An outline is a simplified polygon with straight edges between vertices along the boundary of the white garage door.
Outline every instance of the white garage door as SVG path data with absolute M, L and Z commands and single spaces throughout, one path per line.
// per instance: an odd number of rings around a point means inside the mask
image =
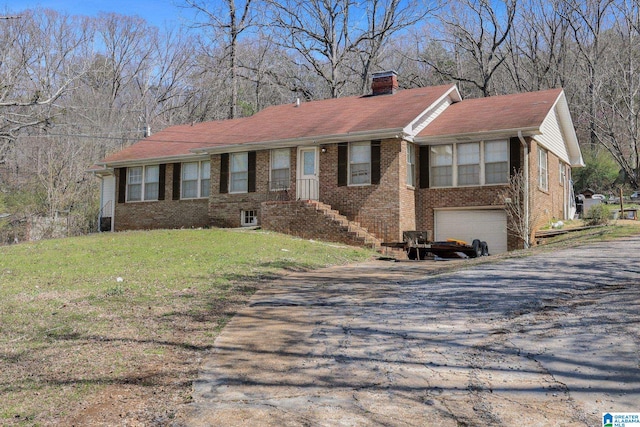
M 442 241 L 450 239 L 464 240 L 470 244 L 475 239 L 479 239 L 487 242 L 491 254 L 497 254 L 507 251 L 507 241 L 506 214 L 503 210 L 487 209 L 485 210 L 439 210 L 435 211 L 435 241 Z

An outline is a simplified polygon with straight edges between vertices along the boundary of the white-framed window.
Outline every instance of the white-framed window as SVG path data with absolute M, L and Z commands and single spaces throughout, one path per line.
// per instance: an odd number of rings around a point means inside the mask
M 229 193 L 244 193 L 248 192 L 248 155 L 247 151 L 242 153 L 232 153 L 230 156 L 230 176 Z
M 538 146 L 538 163 L 539 179 L 538 184 L 540 189 L 547 191 L 548 189 L 548 154 L 547 150 L 543 149 L 542 147 Z
M 371 183 L 371 146 L 370 142 L 358 142 L 349 144 L 349 184 L 354 185 L 367 185 Z
M 438 145 L 430 147 L 430 182 L 432 187 L 448 187 L 453 185 L 453 145 L 447 144 L 449 145 Z
M 127 169 L 127 201 L 142 201 L 143 171 L 143 167 L 131 167 Z
M 407 162 L 406 185 L 414 187 L 416 182 L 415 171 L 416 170 L 415 165 L 416 162 L 415 147 L 413 144 L 407 143 L 407 156 L 406 160 Z
M 158 200 L 159 188 L 159 165 L 154 165 L 145 167 L 144 194 L 144 200 Z
M 457 173 L 458 177 L 457 184 L 461 186 L 478 185 L 480 184 L 480 142 L 474 142 L 472 143 L 457 144 Z
M 509 146 L 507 140 L 497 140 L 455 144 L 436 145 L 430 147 L 430 187 L 473 186 L 503 184 L 508 183 L 509 178 L 508 167 Z
M 252 226 L 257 225 L 257 211 L 253 210 L 243 210 L 241 214 L 241 225 L 244 226 Z
M 196 198 L 204 198 L 209 196 L 210 190 L 210 161 L 201 161 L 199 162 L 193 162 L 183 163 L 181 169 L 181 198 L 185 199 Z
M 567 169 L 564 163 L 560 161 L 559 164 L 559 181 L 560 185 L 564 185 L 566 181 L 566 171 Z
M 506 140 L 504 141 L 489 141 L 484 143 L 484 157 L 485 179 L 485 184 L 501 184 L 508 183 L 509 179 L 508 162 L 508 144 Z
M 210 178 L 211 170 L 210 161 L 204 161 L 200 163 L 200 197 L 209 197 L 210 193 Z
M 286 190 L 290 188 L 290 149 L 275 149 L 271 151 L 270 190 L 277 191 L 282 190 Z
M 158 200 L 159 190 L 159 165 L 151 165 L 147 166 L 143 166 L 127 168 L 127 201 L 149 201 Z

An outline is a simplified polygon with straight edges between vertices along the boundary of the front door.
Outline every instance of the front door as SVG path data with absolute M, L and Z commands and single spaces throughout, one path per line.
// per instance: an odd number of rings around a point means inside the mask
M 317 147 L 300 147 L 298 150 L 298 162 L 297 181 L 296 185 L 297 191 L 297 200 L 318 200 L 319 194 L 318 165 L 318 152 Z

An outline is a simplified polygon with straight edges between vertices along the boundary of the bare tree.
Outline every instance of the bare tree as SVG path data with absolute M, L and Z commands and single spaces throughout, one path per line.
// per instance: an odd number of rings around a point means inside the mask
M 205 20 L 195 24 L 196 27 L 210 29 L 211 40 L 217 42 L 221 37 L 225 42 L 224 47 L 225 55 L 228 61 L 228 68 L 231 92 L 229 102 L 229 109 L 228 118 L 237 118 L 238 90 L 238 48 L 239 36 L 253 25 L 254 15 L 252 0 L 225 0 L 219 4 L 205 0 L 185 0 L 187 6 L 196 10 Z M 212 49 L 206 43 L 205 50 Z
M 638 68 L 640 64 L 640 4 L 636 2 L 618 2 L 615 7 L 616 18 L 613 30 L 607 34 L 607 46 L 613 47 L 614 54 L 610 54 L 598 59 L 602 66 L 602 71 L 597 74 L 598 95 L 594 102 L 593 133 L 598 142 L 608 150 L 622 169 L 634 189 L 640 186 L 640 83 L 638 77 Z
M 194 38 L 182 30 L 173 28 L 165 28 L 163 32 L 156 37 L 152 37 L 150 46 L 151 52 L 150 58 L 134 77 L 132 90 L 137 96 L 137 104 L 134 108 L 141 111 L 140 119 L 145 126 L 161 128 L 191 120 L 186 114 L 187 106 L 192 100 L 195 94 L 188 84 L 190 76 L 195 72 L 195 64 L 193 58 L 195 54 L 194 43 Z
M 509 48 L 509 54 L 506 62 L 511 83 L 515 91 L 521 92 L 547 89 L 557 87 L 564 87 L 575 73 L 578 63 L 571 47 L 569 27 L 567 20 L 562 17 L 562 0 L 555 0 L 550 2 L 545 0 L 524 0 L 514 23 L 514 30 L 507 40 Z
M 394 34 L 401 30 L 411 27 L 433 13 L 438 7 L 437 3 L 430 4 L 426 2 L 420 2 L 413 0 L 369 0 L 363 5 L 366 9 L 367 26 L 360 43 L 354 46 L 359 61 L 359 67 L 355 70 L 360 76 L 360 94 L 366 94 L 369 90 L 371 73 L 374 68 L 381 68 L 382 53 Z
M 60 113 L 60 109 L 56 102 L 68 92 L 74 81 L 82 72 L 83 64 L 74 61 L 74 57 L 87 39 L 86 27 L 80 21 L 53 11 L 29 11 L 20 15 L 20 19 L 3 20 L 0 24 L 0 112 L 0 163 L 4 161 L 9 150 L 21 131 L 30 128 L 48 128 Z
M 328 89 L 328 95 L 333 98 L 339 97 L 348 77 L 343 73 L 345 61 L 349 54 L 360 41 L 362 34 L 354 36 L 355 28 L 353 21 L 354 11 L 357 3 L 353 0 L 275 0 L 269 2 L 270 9 L 269 16 L 274 35 L 273 39 L 284 48 L 294 51 L 303 59 L 302 65 L 322 78 Z
M 533 232 L 540 218 L 539 210 L 531 209 L 534 204 L 532 199 L 535 192 L 530 191 L 525 174 L 525 170 L 521 169 L 515 173 L 510 177 L 508 186 L 500 193 L 500 197 L 504 200 L 507 219 L 507 227 L 514 235 L 518 237 L 526 248 L 531 247 L 531 240 Z
M 291 53 L 291 57 L 300 60 L 296 63 L 307 70 L 305 74 L 316 74 L 322 82 L 328 97 L 336 98 L 346 93 L 364 93 L 368 90 L 369 74 L 379 63 L 381 53 L 385 45 L 395 33 L 420 21 L 434 9 L 426 2 L 391 0 L 367 0 L 359 3 L 354 0 L 267 0 L 269 5 L 269 27 L 274 41 Z M 319 98 L 323 97 L 322 88 L 317 88 L 313 97 Z
M 478 90 L 482 96 L 489 96 L 494 90 L 492 82 L 494 75 L 508 57 L 507 41 L 511 34 L 517 10 L 517 0 L 503 0 L 495 2 L 484 0 L 457 0 L 439 14 L 438 18 L 443 28 L 443 35 L 435 40 L 427 40 L 427 46 L 422 47 L 425 53 L 418 59 L 426 63 L 440 74 L 464 84 L 468 84 Z M 435 43 L 445 48 L 449 54 L 444 62 L 428 54 L 428 45 Z M 449 62 L 448 57 L 453 57 L 454 63 Z
M 579 56 L 582 73 L 577 75 L 580 85 L 585 88 L 583 103 L 587 108 L 578 113 L 584 115 L 581 119 L 587 121 L 589 142 L 595 147 L 598 143 L 596 132 L 596 125 L 595 121 L 600 85 L 602 81 L 600 77 L 604 71 L 603 60 L 607 55 L 608 44 L 605 35 L 610 28 L 610 11 L 613 0 L 567 0 L 563 3 L 563 8 L 560 12 L 569 25 L 573 39 L 573 45 Z

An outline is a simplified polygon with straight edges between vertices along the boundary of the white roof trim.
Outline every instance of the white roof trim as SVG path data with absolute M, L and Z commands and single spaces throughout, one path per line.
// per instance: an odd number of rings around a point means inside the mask
M 404 128 L 405 133 L 415 136 L 424 128 L 423 123 L 430 118 L 430 117 L 437 109 L 440 104 L 448 98 L 452 103 L 461 102 L 462 97 L 456 85 L 452 85 L 451 88 L 424 110 Z M 431 118 L 432 121 L 435 118 Z
M 177 156 L 159 157 L 155 158 L 137 159 L 104 163 L 105 162 L 97 163 L 95 164 L 106 168 L 110 168 L 134 166 L 150 165 L 166 163 L 182 163 L 192 161 L 197 161 L 208 160 L 208 156 L 199 153 L 197 154 L 189 154 Z
M 403 128 L 390 129 L 375 131 L 366 131 L 341 134 L 287 139 L 257 142 L 253 142 L 192 149 L 191 151 L 195 153 L 204 153 L 211 154 L 241 152 L 252 150 L 264 150 L 302 146 L 308 146 L 346 142 L 364 141 L 369 140 L 399 138 L 405 138 L 411 135 L 406 135 Z
M 94 174 L 94 175 L 102 177 L 107 176 L 113 175 L 113 168 L 105 167 L 98 169 L 90 169 L 86 171 L 86 172 Z
M 478 132 L 472 132 L 456 134 L 416 137 L 414 142 L 421 145 L 434 145 L 442 143 L 470 142 L 473 141 L 488 140 L 512 137 L 517 135 L 518 131 L 521 131 L 523 135 L 528 137 L 541 134 L 540 127 L 531 127 L 529 128 L 517 128 L 492 131 Z
M 564 91 L 562 91 L 558 97 L 554 105 L 554 109 L 557 109 L 559 119 L 559 123 L 565 142 L 571 166 L 574 167 L 584 167 L 585 165 L 581 152 L 577 137 Z
M 556 100 L 545 117 L 541 126 L 546 124 L 552 114 L 557 116 L 557 124 L 569 159 L 562 159 L 569 162 L 570 166 L 575 167 L 583 167 L 585 166 L 577 138 L 564 92 L 563 90 L 558 96 Z M 537 138 L 536 141 L 546 149 L 550 150 L 556 154 L 552 148 L 548 146 Z

